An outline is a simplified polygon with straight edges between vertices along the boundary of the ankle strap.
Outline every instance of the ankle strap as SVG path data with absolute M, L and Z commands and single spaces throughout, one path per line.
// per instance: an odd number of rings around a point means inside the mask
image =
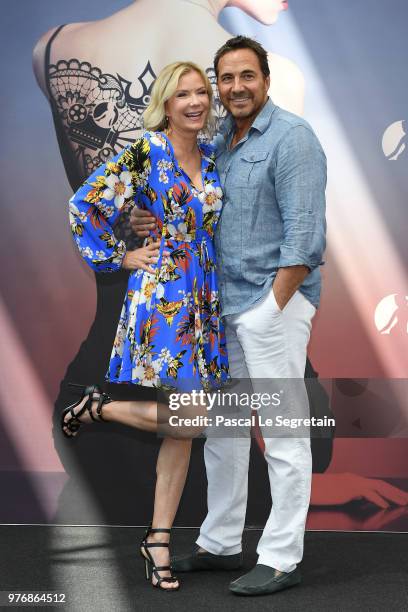
M 149 533 L 171 533 L 171 529 L 167 528 L 150 528 L 149 531 Z

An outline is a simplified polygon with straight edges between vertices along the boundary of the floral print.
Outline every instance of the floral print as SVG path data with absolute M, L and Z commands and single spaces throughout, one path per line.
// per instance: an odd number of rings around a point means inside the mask
M 123 171 L 119 176 L 112 174 L 105 178 L 105 183 L 107 186 L 103 193 L 103 198 L 108 201 L 113 199 L 114 204 L 116 208 L 120 209 L 123 205 L 126 199 L 130 197 L 133 193 L 133 188 L 131 184 L 131 174 L 127 171 Z M 107 214 L 107 208 L 113 213 L 113 208 L 111 207 L 105 207 L 104 213 Z M 106 216 L 112 216 L 110 213 Z
M 213 237 L 222 207 L 222 193 L 214 161 L 214 150 L 209 144 L 201 144 L 203 191 L 199 192 L 178 164 L 170 141 L 162 132 L 146 132 L 143 136 L 93 173 L 70 201 L 69 208 L 72 234 L 80 253 L 92 268 L 101 272 L 113 272 L 119 270 L 126 251 L 125 243 L 116 239 L 112 229 L 119 217 L 135 206 L 149 210 L 156 217 L 157 229 L 151 232 L 144 244 L 160 239 L 160 253 L 157 263 L 151 264 L 154 274 L 140 269 L 129 274 L 128 287 L 118 325 L 107 374 L 107 381 L 182 390 L 209 389 L 219 386 L 228 379 L 228 367 L 224 329 L 220 315 Z M 167 259 L 163 257 L 164 249 L 171 254 Z
M 221 211 L 222 205 L 222 191 L 220 187 L 215 187 L 211 184 L 207 184 L 203 192 L 198 195 L 199 200 L 203 203 L 203 213 L 208 213 L 217 211 Z

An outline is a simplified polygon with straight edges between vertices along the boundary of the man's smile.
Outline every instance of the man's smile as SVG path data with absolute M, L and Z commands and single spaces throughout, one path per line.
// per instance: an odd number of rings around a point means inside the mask
M 244 97 L 234 98 L 230 98 L 230 101 L 234 103 L 239 103 L 246 102 L 252 99 L 251 98 L 250 96 L 246 96 Z

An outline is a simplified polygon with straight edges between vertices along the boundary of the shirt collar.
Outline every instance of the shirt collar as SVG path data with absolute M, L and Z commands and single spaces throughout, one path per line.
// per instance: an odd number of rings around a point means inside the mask
M 255 129 L 262 133 L 266 130 L 269 124 L 270 120 L 272 114 L 276 108 L 276 106 L 268 96 L 267 101 L 260 112 L 259 112 L 251 126 L 250 129 Z M 220 127 L 220 131 L 225 137 L 234 130 L 234 120 L 233 116 L 229 113 L 224 121 Z

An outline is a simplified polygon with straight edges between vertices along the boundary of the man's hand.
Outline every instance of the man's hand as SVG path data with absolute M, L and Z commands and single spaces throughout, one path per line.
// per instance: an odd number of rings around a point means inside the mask
M 280 310 L 283 310 L 288 302 L 302 283 L 310 271 L 308 267 L 303 265 L 294 266 L 279 268 L 272 286 L 276 302 Z
M 141 248 L 131 251 L 127 251 L 123 259 L 122 266 L 125 269 L 130 270 L 143 269 L 155 275 L 155 270 L 149 264 L 157 263 L 159 255 L 160 240 Z M 162 256 L 168 256 L 168 252 L 164 252 Z
M 135 233 L 139 238 L 143 238 L 149 236 L 149 231 L 154 230 L 157 226 L 155 217 L 148 211 L 144 210 L 134 207 L 131 212 L 130 219 L 130 224 L 132 228 Z

